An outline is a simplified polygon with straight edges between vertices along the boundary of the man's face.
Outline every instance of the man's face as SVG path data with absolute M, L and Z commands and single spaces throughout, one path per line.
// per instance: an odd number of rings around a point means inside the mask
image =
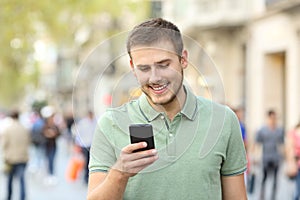
M 187 53 L 188 52 L 184 51 L 180 60 L 178 55 L 176 54 L 172 45 L 170 42 L 161 42 L 161 43 L 154 45 L 146 47 L 135 47 L 131 52 L 131 66 L 135 75 L 137 79 L 140 84 L 142 90 L 148 97 L 150 103 L 164 105 L 171 103 L 176 97 L 178 93 L 182 88 L 183 76 L 183 70 L 187 65 Z
M 270 122 L 268 122 L 271 127 L 275 127 L 277 123 L 277 118 L 276 114 L 270 114 L 272 115 L 268 116 L 268 121 Z

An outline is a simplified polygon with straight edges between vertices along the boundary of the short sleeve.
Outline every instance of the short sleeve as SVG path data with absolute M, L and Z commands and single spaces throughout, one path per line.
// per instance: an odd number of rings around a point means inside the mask
M 113 147 L 112 141 L 109 137 L 110 133 L 106 133 L 105 130 L 104 126 L 108 126 L 112 123 L 111 122 L 107 116 L 102 116 L 98 122 L 96 130 L 94 135 L 93 140 L 91 147 L 90 154 L 89 169 L 89 173 L 97 172 L 101 171 L 102 172 L 107 172 L 110 168 L 116 161 L 115 151 Z
M 239 123 L 236 117 L 233 113 L 229 111 L 229 120 L 231 121 L 226 122 L 231 125 L 230 129 L 229 137 L 227 142 L 226 155 L 223 161 L 221 169 L 221 175 L 226 176 L 231 176 L 241 174 L 245 172 L 247 168 L 247 162 L 245 149 L 242 137 Z
M 284 143 L 285 133 L 283 128 L 281 128 L 280 134 L 281 132 L 280 137 L 280 144 L 283 144 Z

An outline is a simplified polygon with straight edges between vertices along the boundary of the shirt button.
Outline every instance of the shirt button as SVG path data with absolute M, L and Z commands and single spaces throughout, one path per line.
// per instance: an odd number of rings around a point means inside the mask
M 159 117 L 162 119 L 166 118 L 162 115 Z

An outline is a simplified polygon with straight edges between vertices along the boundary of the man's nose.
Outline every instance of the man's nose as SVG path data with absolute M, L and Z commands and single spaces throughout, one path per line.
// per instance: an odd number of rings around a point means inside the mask
M 149 79 L 149 83 L 155 83 L 153 84 L 158 83 L 159 83 L 159 82 L 161 79 L 161 74 L 160 74 L 158 69 L 156 67 L 152 67 L 151 70 L 150 78 Z

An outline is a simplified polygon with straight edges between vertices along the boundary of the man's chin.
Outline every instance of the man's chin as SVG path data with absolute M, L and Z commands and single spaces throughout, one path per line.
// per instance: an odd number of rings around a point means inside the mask
M 159 95 L 157 94 L 153 94 L 153 93 L 148 91 L 144 91 L 144 92 L 148 98 L 151 102 L 152 103 L 156 105 L 165 105 L 171 102 L 172 102 L 173 99 L 174 101 L 174 97 L 167 92 L 164 93 Z
M 166 102 L 166 100 L 162 98 L 158 98 L 156 97 L 150 96 L 149 100 L 154 104 L 156 105 L 165 104 Z
M 156 98 L 150 97 L 152 98 L 150 98 L 153 104 L 158 105 L 166 105 L 170 103 L 175 99 L 171 97 Z

